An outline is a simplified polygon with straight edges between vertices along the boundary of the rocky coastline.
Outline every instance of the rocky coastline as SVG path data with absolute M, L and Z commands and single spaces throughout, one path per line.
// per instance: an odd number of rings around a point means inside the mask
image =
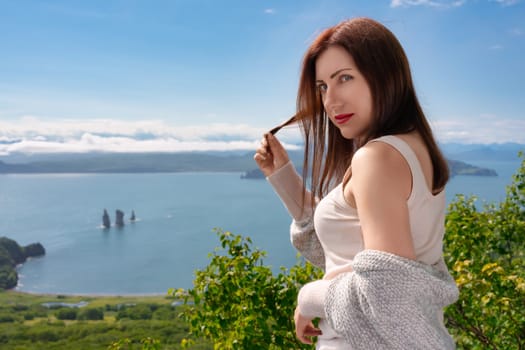
M 0 290 L 5 289 L 11 289 L 17 286 L 18 280 L 18 274 L 16 270 L 16 266 L 25 262 L 29 257 L 37 257 L 45 255 L 45 250 L 41 243 L 33 243 L 26 246 L 21 246 L 15 241 L 6 237 L 0 237 Z

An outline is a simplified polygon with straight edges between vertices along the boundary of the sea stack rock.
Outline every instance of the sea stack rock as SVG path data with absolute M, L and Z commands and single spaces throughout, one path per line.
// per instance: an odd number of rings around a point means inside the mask
M 103 226 L 105 228 L 110 228 L 111 225 L 109 216 L 106 209 L 104 209 L 103 218 L 102 216 Z
M 133 222 L 137 219 L 136 218 L 134 210 L 132 210 L 131 214 L 130 221 Z
M 118 209 L 117 208 L 116 213 L 115 226 L 120 227 L 124 226 L 124 212 Z

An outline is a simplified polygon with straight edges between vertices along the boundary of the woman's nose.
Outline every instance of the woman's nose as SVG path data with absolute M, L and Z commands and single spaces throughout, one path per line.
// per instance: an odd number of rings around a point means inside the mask
M 331 115 L 333 115 L 341 104 L 339 99 L 335 90 L 333 89 L 328 88 L 326 92 L 325 93 L 323 100 L 323 104 L 326 111 Z

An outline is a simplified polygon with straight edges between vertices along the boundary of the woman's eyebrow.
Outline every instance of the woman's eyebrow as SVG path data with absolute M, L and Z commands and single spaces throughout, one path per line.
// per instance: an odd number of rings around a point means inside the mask
M 352 70 L 352 68 L 344 68 L 340 69 L 336 71 L 332 74 L 330 75 L 330 79 L 332 79 L 337 75 L 343 71 L 348 70 Z
M 329 78 L 332 79 L 336 76 L 343 71 L 348 70 L 352 70 L 352 68 L 348 68 L 350 67 L 346 68 L 342 68 L 338 70 L 331 74 Z M 321 80 L 316 80 L 316 83 L 322 83 L 325 81 Z

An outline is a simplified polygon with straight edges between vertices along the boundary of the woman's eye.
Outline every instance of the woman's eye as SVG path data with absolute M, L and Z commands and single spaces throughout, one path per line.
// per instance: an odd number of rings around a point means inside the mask
M 351 80 L 352 78 L 353 77 L 347 74 L 342 74 L 339 79 L 340 79 L 341 82 L 346 82 Z
M 319 91 L 319 92 L 323 93 L 326 92 L 327 88 L 327 85 L 325 84 L 319 84 L 318 83 L 317 88 Z

